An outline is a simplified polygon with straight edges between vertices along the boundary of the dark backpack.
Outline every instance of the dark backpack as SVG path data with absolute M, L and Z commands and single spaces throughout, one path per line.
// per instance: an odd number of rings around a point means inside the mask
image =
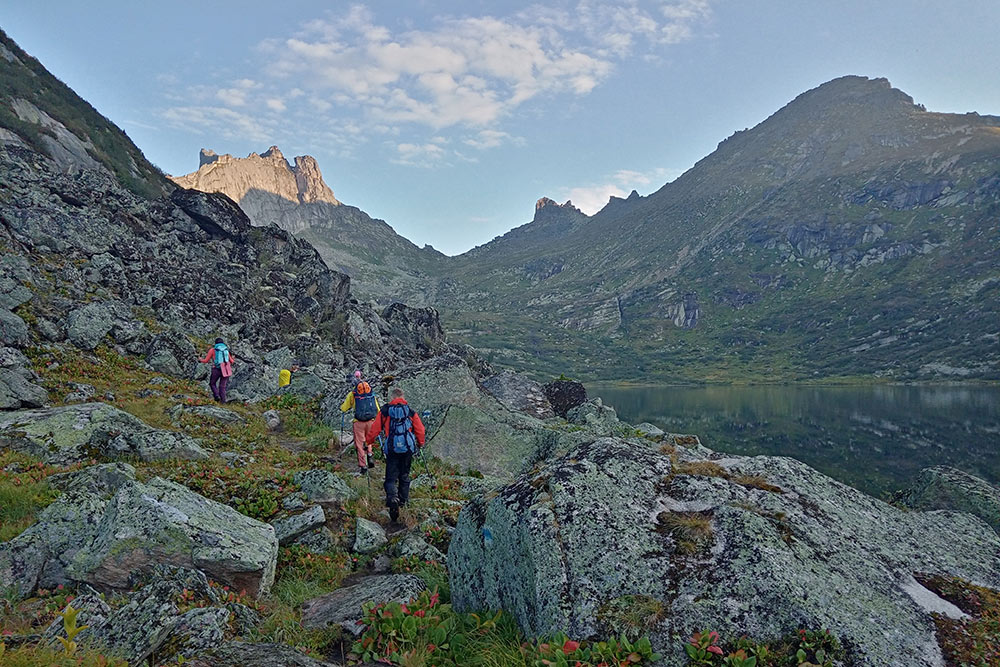
M 389 418 L 389 436 L 387 442 L 387 450 L 397 454 L 416 453 L 416 440 L 412 430 L 412 411 L 408 405 L 402 404 L 391 404 L 386 407 Z
M 355 386 L 354 393 L 354 411 L 355 419 L 359 421 L 369 421 L 375 417 L 377 413 L 376 403 L 374 394 L 370 386 L 367 382 L 361 381 Z

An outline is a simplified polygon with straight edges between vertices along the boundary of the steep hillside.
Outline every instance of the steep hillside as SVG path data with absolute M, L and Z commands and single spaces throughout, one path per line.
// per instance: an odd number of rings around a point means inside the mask
M 543 233 L 547 223 L 539 219 L 456 259 L 449 270 L 453 288 L 441 293 L 444 322 L 463 339 L 491 352 L 494 360 L 550 372 L 569 367 L 591 378 L 706 380 L 804 379 L 862 375 L 914 379 L 1000 377 L 998 338 L 1000 282 L 1000 121 L 997 117 L 930 113 L 882 79 L 843 77 L 803 94 L 755 128 L 734 134 L 681 177 L 646 198 L 616 199 L 594 217 L 574 220 L 563 234 Z
M 387 371 L 449 350 L 434 309 L 415 309 L 399 304 L 377 310 L 352 298 L 349 276 L 329 269 L 311 245 L 276 227 L 256 228 L 228 196 L 179 189 L 147 164 L 126 136 L 6 39 L 0 57 L 5 84 L 0 93 L 0 345 L 0 410 L 46 404 L 45 392 L 34 386 L 26 358 L 42 354 L 88 355 L 107 347 L 122 357 L 142 357 L 149 369 L 190 380 L 205 372 L 195 361 L 209 340 L 224 336 L 239 363 L 230 385 L 233 398 L 256 400 L 275 394 L 279 369 L 300 365 L 299 384 L 306 396 L 341 390 L 344 374 L 363 367 L 371 371 Z M 17 81 L 35 81 L 35 85 L 16 89 Z M 98 149 L 102 136 L 114 150 Z M 168 191 L 170 196 L 147 196 Z
M 420 248 L 398 234 L 385 222 L 372 218 L 362 210 L 339 202 L 323 179 L 315 159 L 310 156 L 298 156 L 291 166 L 276 146 L 261 154 L 252 153 L 246 158 L 236 158 L 202 149 L 198 171 L 172 179 L 180 186 L 207 192 L 222 192 L 238 203 L 256 225 L 274 224 L 313 244 L 328 265 L 346 273 L 354 279 L 355 291 L 359 296 L 385 302 L 427 303 L 428 293 L 424 286 L 431 284 L 427 272 L 442 273 L 434 267 L 447 261 L 445 256 L 429 247 Z
M 137 194 L 152 196 L 166 193 L 174 189 L 164 175 L 147 161 L 139 150 L 124 133 L 45 69 L 39 62 L 22 50 L 0 29 L 0 138 L 5 142 L 19 142 L 47 155 L 62 170 L 85 168 L 102 168 L 111 172 L 125 187 Z

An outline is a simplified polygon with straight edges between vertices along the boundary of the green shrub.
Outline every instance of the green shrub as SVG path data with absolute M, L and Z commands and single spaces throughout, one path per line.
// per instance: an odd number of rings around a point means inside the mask
M 594 667 L 605 665 L 647 664 L 659 659 L 646 638 L 633 643 L 623 638 L 600 642 L 577 642 L 560 633 L 547 640 L 525 641 L 512 618 L 502 612 L 484 615 L 456 612 L 435 593 L 425 591 L 406 604 L 393 603 L 378 605 L 366 604 L 364 619 L 367 629 L 352 648 L 352 658 L 366 662 L 385 661 L 398 665 L 417 666 L 481 665 L 558 666 Z

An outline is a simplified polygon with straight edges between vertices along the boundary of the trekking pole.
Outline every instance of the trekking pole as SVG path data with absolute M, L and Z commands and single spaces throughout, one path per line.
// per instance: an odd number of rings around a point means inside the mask
M 429 460 L 425 458 L 423 450 L 429 445 L 429 439 L 425 439 L 425 443 L 424 447 L 418 448 L 419 456 L 423 461 L 425 466 L 425 474 L 429 474 L 428 463 L 429 465 Z M 432 414 L 430 410 L 425 410 L 421 412 L 421 420 L 425 422 L 425 430 L 426 428 L 426 420 L 430 418 Z

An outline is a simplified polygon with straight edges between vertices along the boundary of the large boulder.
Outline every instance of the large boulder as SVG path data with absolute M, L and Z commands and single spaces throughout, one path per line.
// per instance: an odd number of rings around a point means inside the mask
M 170 194 L 170 199 L 195 221 L 197 225 L 214 237 L 230 238 L 239 241 L 245 240 L 252 226 L 248 217 L 232 199 L 221 193 L 210 193 L 180 188 Z
M 372 553 L 378 550 L 388 542 L 385 531 L 379 524 L 357 516 L 356 522 L 355 537 L 353 547 L 353 551 L 364 554 Z
M 524 413 L 540 419 L 551 418 L 555 416 L 552 406 L 546 396 L 542 385 L 521 375 L 508 371 L 504 371 L 483 381 L 482 385 L 483 389 L 510 409 Z
M 93 350 L 102 342 L 106 335 L 111 334 L 116 343 L 126 344 L 135 340 L 145 332 L 145 326 L 135 318 L 130 308 L 120 301 L 107 301 L 86 304 L 72 311 L 67 318 L 67 336 L 74 345 L 85 350 Z
M 131 456 L 146 461 L 169 459 L 203 460 L 210 455 L 196 440 L 182 433 L 155 429 L 133 416 L 105 403 L 87 403 L 51 408 L 0 413 L 0 445 L 32 454 L 54 464 L 67 464 L 82 461 L 97 456 L 108 458 Z
M 587 426 L 589 430 L 595 434 L 603 436 L 616 435 L 631 435 L 637 430 L 633 427 L 619 421 L 616 411 L 610 406 L 604 405 L 601 398 L 596 397 L 569 410 L 566 415 L 567 420 L 574 424 Z
M 1000 534 L 1000 490 L 983 480 L 958 469 L 947 466 L 935 466 L 921 470 L 911 490 L 903 495 L 902 500 L 907 506 L 917 510 L 952 510 L 970 513 L 984 520 L 996 531 Z
M 216 606 L 200 607 L 181 613 L 178 604 L 184 593 L 192 594 L 201 601 L 218 604 L 223 601 L 202 572 L 164 566 L 155 568 L 150 582 L 129 595 L 126 603 L 113 609 L 92 592 L 81 596 L 72 601 L 73 608 L 79 609 L 78 624 L 88 626 L 74 638 L 83 647 L 124 658 L 134 665 L 142 664 L 156 657 L 155 663 L 179 662 L 175 656 L 187 658 L 220 644 L 228 632 L 232 612 L 227 608 Z M 66 638 L 62 620 L 57 618 L 42 636 L 45 643 L 55 645 L 58 637 Z
M 176 377 L 195 378 L 199 355 L 193 344 L 178 330 L 169 330 L 153 336 L 144 350 L 147 364 L 158 372 Z
M 557 379 L 543 386 L 544 393 L 558 416 L 565 418 L 569 410 L 581 404 L 587 400 L 587 393 L 583 384 L 574 380 L 562 379 Z
M 357 497 L 358 493 L 347 484 L 343 479 L 324 469 L 312 469 L 312 470 L 296 472 L 293 477 L 293 482 L 300 487 L 301 491 L 307 499 L 316 502 L 342 503 Z
M 43 388 L 36 384 L 37 378 L 31 369 L 29 360 L 17 349 L 9 347 L 0 347 L 0 410 L 41 407 L 48 402 L 48 392 Z
M 390 385 L 403 389 L 407 402 L 418 412 L 427 409 L 439 409 L 451 405 L 478 405 L 481 400 L 481 393 L 468 365 L 462 358 L 454 354 L 447 354 L 407 366 L 393 373 Z
M 323 508 L 318 505 L 313 505 L 302 512 L 275 519 L 270 522 L 275 531 L 276 536 L 280 545 L 284 546 L 291 543 L 301 536 L 315 529 L 325 525 L 326 519 Z
M 30 338 L 30 332 L 28 327 L 22 318 L 5 308 L 0 308 L 0 344 L 18 347 L 24 347 L 28 345 Z
M 155 477 L 146 484 L 130 479 L 128 469 L 115 469 L 102 477 L 70 480 L 70 489 L 40 513 L 37 522 L 16 538 L 0 546 L 0 589 L 13 589 L 18 596 L 28 596 L 38 587 L 51 588 L 61 583 L 84 582 L 104 590 L 130 588 L 143 575 L 164 564 L 200 570 L 213 579 L 256 596 L 267 592 L 273 582 L 278 546 L 273 528 L 175 483 Z
M 392 602 L 405 603 L 427 588 L 424 582 L 414 575 L 401 574 L 399 575 L 380 575 L 364 577 L 355 584 L 312 599 L 305 602 L 302 607 L 302 626 L 308 629 L 320 629 L 338 625 L 356 635 L 360 634 L 364 627 L 359 623 L 363 616 L 362 608 L 365 603 L 372 602 L 376 604 Z
M 678 638 L 709 627 L 729 636 L 776 637 L 801 627 L 828 628 L 848 645 L 853 665 L 939 665 L 932 610 L 956 610 L 919 584 L 914 575 L 926 573 L 959 577 L 1000 588 L 1000 538 L 981 519 L 957 512 L 905 512 L 835 481 L 793 459 L 765 457 L 688 461 L 688 453 L 678 450 L 679 464 L 647 443 L 607 438 L 588 443 L 494 493 L 473 499 L 463 509 L 449 548 L 448 561 L 453 605 L 459 610 L 506 609 L 529 635 L 543 635 L 562 630 L 575 637 L 604 636 L 621 630 L 602 612 L 627 595 L 645 595 L 662 605 L 662 619 L 650 629 L 651 640 L 667 666 L 688 664 Z

